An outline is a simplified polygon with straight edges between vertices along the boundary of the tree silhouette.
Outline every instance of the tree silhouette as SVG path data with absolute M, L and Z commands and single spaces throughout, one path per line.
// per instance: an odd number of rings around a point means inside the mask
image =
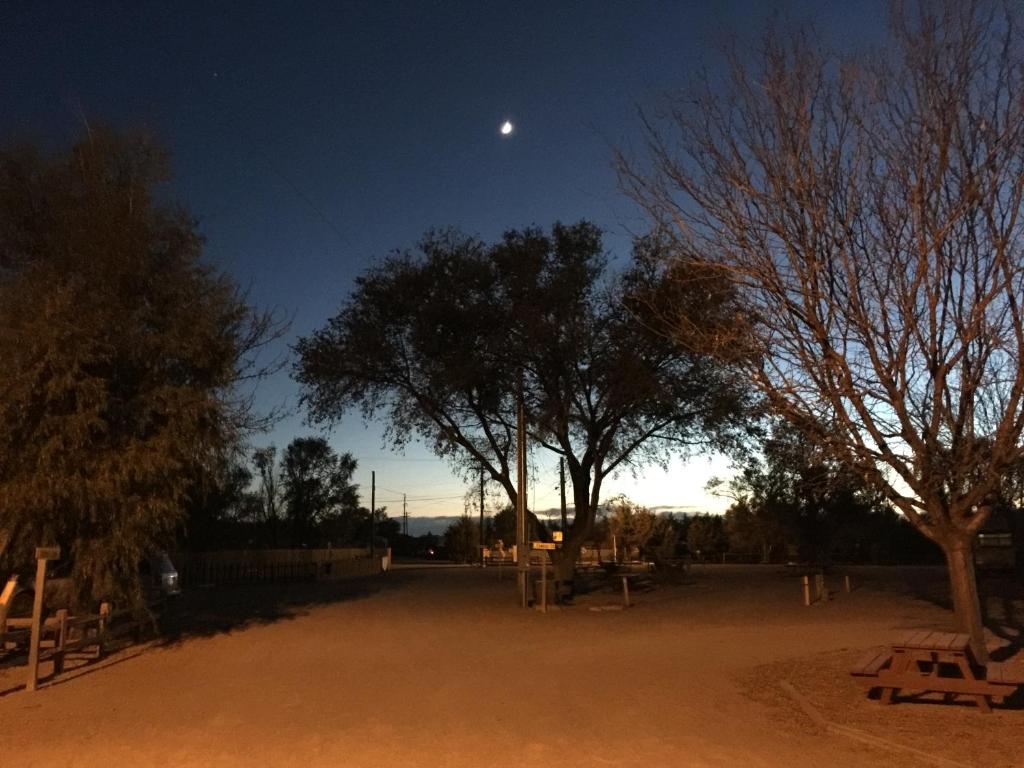
M 326 326 L 297 344 L 296 376 L 304 388 L 303 399 L 315 422 L 333 422 L 355 406 L 368 418 L 384 415 L 390 439 L 399 446 L 418 436 L 474 477 L 481 466 L 515 504 L 514 454 L 516 393 L 522 388 L 531 442 L 565 458 L 576 513 L 556 562 L 559 579 L 570 579 L 580 546 L 590 536 L 604 479 L 617 470 L 665 457 L 667 451 L 728 442 L 739 430 L 743 391 L 730 371 L 707 355 L 684 350 L 643 324 L 627 306 L 632 297 L 654 289 L 651 253 L 662 244 L 654 238 L 638 241 L 635 260 L 625 275 L 610 276 L 602 251 L 600 230 L 583 221 L 571 226 L 555 225 L 549 235 L 534 229 L 509 232 L 493 246 L 453 232 L 428 234 L 417 254 L 397 253 L 360 278 L 347 304 Z M 716 305 L 705 301 L 702 316 L 715 317 Z
M 282 492 L 293 545 L 313 543 L 316 527 L 330 518 L 347 513 L 351 516 L 358 507 L 358 487 L 350 482 L 356 467 L 356 460 L 348 453 L 338 455 L 323 437 L 300 437 L 292 440 L 283 453 L 281 461 L 281 474 Z

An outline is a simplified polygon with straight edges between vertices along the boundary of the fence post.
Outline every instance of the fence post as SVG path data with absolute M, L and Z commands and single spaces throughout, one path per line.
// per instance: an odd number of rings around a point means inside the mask
M 628 582 L 628 576 L 623 574 L 622 579 L 623 597 L 624 607 L 627 608 L 631 607 L 630 604 L 630 600 Z
M 805 607 L 809 607 L 812 602 L 811 598 L 810 581 L 809 576 L 805 575 L 802 577 L 803 583 L 803 598 Z
M 60 547 L 36 548 L 37 567 L 34 588 L 35 588 L 29 652 L 27 690 L 32 691 L 36 690 L 38 681 L 38 668 L 40 644 L 43 627 L 43 617 L 47 561 L 51 559 L 58 559 L 60 555 Z
M 850 577 L 847 573 L 844 577 L 844 591 L 847 593 L 851 593 L 851 588 Z

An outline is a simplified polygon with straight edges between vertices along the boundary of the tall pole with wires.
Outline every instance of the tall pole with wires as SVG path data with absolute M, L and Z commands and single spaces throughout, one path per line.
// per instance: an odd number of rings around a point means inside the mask
M 374 558 L 375 552 L 375 471 L 371 471 L 371 494 L 370 517 L 370 540 L 369 551 L 371 560 Z
M 529 605 L 527 592 L 529 584 L 529 558 L 527 528 L 527 475 L 525 417 L 522 374 L 520 376 L 517 412 L 517 483 L 516 518 L 517 576 L 521 605 L 524 609 Z
M 480 472 L 479 503 L 479 540 L 480 558 L 481 566 L 484 566 L 484 548 L 485 544 L 484 525 L 484 498 L 485 472 L 482 466 Z

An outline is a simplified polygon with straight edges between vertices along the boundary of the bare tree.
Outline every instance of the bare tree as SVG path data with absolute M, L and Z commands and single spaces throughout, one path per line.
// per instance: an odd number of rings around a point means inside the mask
M 1004 475 L 1022 456 L 1024 373 L 1022 366 L 1024 274 L 1020 219 L 1024 172 L 1024 113 L 1021 41 L 1011 13 L 979 1 L 893 5 L 891 43 L 884 54 L 842 58 L 827 55 L 808 33 L 768 34 L 756 67 L 733 55 L 728 87 L 696 89 L 647 122 L 651 164 L 637 165 L 620 158 L 621 177 L 634 196 L 674 234 L 680 260 L 714 264 L 732 277 L 744 309 L 735 326 L 754 342 L 744 362 L 752 379 L 778 412 L 818 445 L 857 470 L 946 554 L 957 626 L 970 634 L 977 654 L 987 656 L 972 557 L 973 540 L 995 504 Z

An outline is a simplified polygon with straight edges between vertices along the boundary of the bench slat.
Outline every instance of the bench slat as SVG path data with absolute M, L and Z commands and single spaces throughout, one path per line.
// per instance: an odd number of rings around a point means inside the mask
M 867 653 L 851 668 L 850 673 L 855 676 L 876 676 L 883 667 L 887 664 L 891 657 L 891 654 L 888 649 L 875 649 Z
M 991 662 L 986 665 L 986 679 L 990 682 L 1001 684 L 1017 685 L 1024 684 L 1024 668 L 1015 664 L 1009 664 L 1002 662 Z

